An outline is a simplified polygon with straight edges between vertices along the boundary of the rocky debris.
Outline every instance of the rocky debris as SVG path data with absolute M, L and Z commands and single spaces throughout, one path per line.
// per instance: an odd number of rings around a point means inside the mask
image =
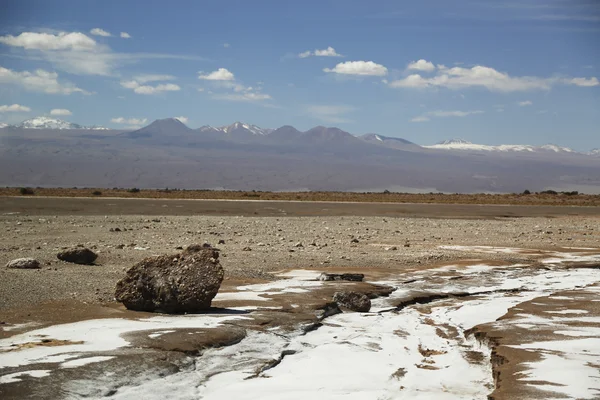
M 385 250 L 388 251 L 394 251 L 398 250 L 397 246 L 389 246 L 391 247 L 386 247 Z
M 207 244 L 206 242 L 201 245 L 197 244 L 194 244 L 187 246 L 183 252 L 183 255 L 187 255 L 194 254 L 201 251 L 205 249 L 212 249 L 212 247 L 208 242 Z
M 39 269 L 40 265 L 39 261 L 33 258 L 19 258 L 11 261 L 6 264 L 6 268 L 19 269 Z
M 336 292 L 333 297 L 333 299 L 339 306 L 353 311 L 362 312 L 368 312 L 371 307 L 371 302 L 369 298 L 365 295 L 361 293 L 344 291 L 345 292 Z
M 362 282 L 364 278 L 364 274 L 356 273 L 345 273 L 341 274 L 329 273 L 323 273 L 316 278 L 320 281 L 340 281 L 338 280 L 351 281 Z
M 359 243 L 359 240 L 356 238 L 354 238 L 349 242 L 354 243 Z
M 249 251 L 253 250 L 249 247 L 247 246 L 243 248 L 242 251 Z
M 219 246 L 221 244 L 225 244 L 225 240 L 221 239 L 218 241 Z
M 294 247 L 299 248 L 300 248 L 304 247 L 302 243 L 303 242 L 297 242 L 294 246 Z
M 97 254 L 91 250 L 87 248 L 83 247 L 76 247 L 74 248 L 68 249 L 57 254 L 57 258 L 63 261 L 77 264 L 88 265 L 92 265 L 97 258 Z
M 127 271 L 126 276 L 117 283 L 115 291 L 116 300 L 123 303 L 129 310 L 174 313 L 199 312 L 205 311 L 210 308 L 211 302 L 216 295 L 223 280 L 224 272 L 218 260 L 219 254 L 217 250 L 197 245 L 191 245 L 180 254 L 149 257 L 136 264 Z

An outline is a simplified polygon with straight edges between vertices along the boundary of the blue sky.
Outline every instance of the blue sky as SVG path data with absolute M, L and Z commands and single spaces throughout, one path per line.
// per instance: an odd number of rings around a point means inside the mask
M 87 125 L 95 124 L 116 128 L 139 126 L 163 117 L 182 117 L 192 129 L 206 124 L 216 126 L 242 121 L 269 128 L 289 124 L 303 130 L 317 125 L 336 126 L 355 134 L 375 132 L 427 145 L 453 136 L 484 144 L 557 144 L 584 150 L 600 146 L 600 3 L 594 0 L 477 1 L 154 1 L 52 1 L 4 0 L 0 21 L 0 122 L 13 123 L 38 115 L 49 115 Z

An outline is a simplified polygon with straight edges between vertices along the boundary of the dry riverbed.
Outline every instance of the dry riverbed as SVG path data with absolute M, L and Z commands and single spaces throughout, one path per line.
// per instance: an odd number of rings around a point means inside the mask
M 437 399 L 512 398 L 598 398 L 600 391 L 597 360 L 600 356 L 600 317 L 597 284 L 600 280 L 600 218 L 564 215 L 554 218 L 431 219 L 370 216 L 303 217 L 83 215 L 16 214 L 8 212 L 0 216 L 0 265 L 19 257 L 36 257 L 42 264 L 41 270 L 0 269 L 0 398 L 172 398 L 173 392 L 183 399 L 238 398 L 242 399 L 297 398 L 356 399 L 433 398 Z M 114 285 L 128 267 L 147 256 L 178 252 L 180 247 L 205 241 L 220 249 L 226 278 L 209 314 L 171 316 L 127 311 L 113 301 Z M 356 290 L 373 298 L 371 312 L 334 314 L 328 304 L 336 290 Z M 95 266 L 80 266 L 56 260 L 56 252 L 81 243 L 99 253 Z M 357 272 L 365 274 L 365 283 L 316 281 L 320 272 Z M 579 371 L 568 376 L 552 373 L 553 369 Z

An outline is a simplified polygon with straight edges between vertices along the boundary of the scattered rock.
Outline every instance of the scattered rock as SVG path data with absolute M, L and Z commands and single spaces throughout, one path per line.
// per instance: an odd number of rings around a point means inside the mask
M 336 281 L 340 280 L 349 281 L 354 281 L 361 282 L 364 278 L 364 274 L 356 273 L 345 273 L 341 274 L 329 273 L 322 273 L 317 279 L 321 281 Z
M 218 241 L 218 244 L 225 244 L 225 240 L 221 239 Z
M 242 251 L 249 251 L 253 250 L 249 247 L 247 246 L 243 248 Z
M 354 243 L 359 243 L 359 240 L 356 238 L 354 238 L 349 242 Z
M 339 306 L 353 311 L 362 312 L 368 312 L 371 307 L 371 302 L 369 298 L 365 295 L 361 293 L 353 292 L 348 292 L 336 292 L 333 297 L 333 299 Z
M 301 242 L 297 242 L 294 246 L 294 247 L 299 248 L 304 247 L 302 243 Z
M 126 246 L 123 244 L 118 244 L 120 245 L 116 245 L 115 248 L 118 249 L 122 249 Z
M 223 279 L 224 272 L 218 260 L 219 254 L 217 250 L 205 248 L 199 245 L 191 245 L 183 253 L 176 255 L 166 255 L 146 258 L 128 270 L 126 276 L 117 283 L 115 291 L 116 300 L 123 303 L 128 309 L 139 311 L 148 311 L 172 313 L 197 312 L 205 311 L 210 307 L 212 299 L 216 296 Z
M 89 265 L 93 264 L 97 257 L 96 253 L 89 249 L 84 247 L 77 247 L 75 248 L 68 249 L 57 254 L 57 258 L 63 261 L 72 263 L 85 265 Z
M 388 251 L 395 251 L 399 249 L 395 246 L 390 246 L 392 247 L 386 247 L 385 250 Z
M 33 258 L 19 258 L 11 261 L 6 264 L 7 269 L 8 268 L 17 269 L 39 269 L 40 265 L 39 261 Z

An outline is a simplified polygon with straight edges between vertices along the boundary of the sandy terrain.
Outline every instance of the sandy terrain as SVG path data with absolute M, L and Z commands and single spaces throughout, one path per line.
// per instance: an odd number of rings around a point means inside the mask
M 584 300 L 598 295 L 594 290 L 577 292 L 577 304 L 546 300 L 544 310 L 534 310 L 526 303 L 600 281 L 592 268 L 568 269 L 578 265 L 589 267 L 600 263 L 600 209 L 592 207 L 554 207 L 324 203 L 247 202 L 168 200 L 0 198 L 0 265 L 19 257 L 36 257 L 44 266 L 39 270 L 12 270 L 0 268 L 0 322 L 0 392 L 11 398 L 28 397 L 45 398 L 37 391 L 46 388 L 46 398 L 59 398 L 67 392 L 74 398 L 94 398 L 109 395 L 118 398 L 136 398 L 158 390 L 132 378 L 103 393 L 99 367 L 130 376 L 166 376 L 186 382 L 190 365 L 204 377 L 202 387 L 184 398 L 222 398 L 248 392 L 248 387 L 234 375 L 221 373 L 270 362 L 291 348 L 301 359 L 320 360 L 317 343 L 329 343 L 330 337 L 346 337 L 346 332 L 364 331 L 364 337 L 349 336 L 341 342 L 330 343 L 343 359 L 346 345 L 374 347 L 364 355 L 365 364 L 387 365 L 373 349 L 387 349 L 398 357 L 413 360 L 412 367 L 394 365 L 396 383 L 388 387 L 390 373 L 385 368 L 371 381 L 380 382 L 388 398 L 400 387 L 405 395 L 422 393 L 425 389 L 415 382 L 432 379 L 432 387 L 450 387 L 451 398 L 484 398 L 495 390 L 493 398 L 511 398 L 524 392 L 531 398 L 547 398 L 548 392 L 518 380 L 517 374 L 536 358 L 509 349 L 553 336 L 551 325 L 535 337 L 509 335 L 495 321 L 510 321 L 517 306 L 537 314 L 575 308 L 597 319 L 597 308 L 581 308 Z M 146 313 L 129 312 L 113 301 L 114 285 L 128 267 L 147 256 L 178 252 L 180 247 L 207 241 L 220 249 L 226 280 L 213 304 L 220 309 L 196 323 L 182 317 L 173 317 L 166 326 Z M 75 369 L 77 359 L 59 369 L 49 386 L 50 361 L 20 361 L 12 356 L 8 369 L 2 370 L 2 346 L 28 346 L 44 326 L 53 346 L 74 348 L 77 343 L 88 343 L 96 358 Z M 300 327 L 318 323 L 318 312 L 342 286 L 373 295 L 375 310 L 370 313 L 345 313 L 326 318 L 327 323 L 312 335 L 294 336 Z M 72 328 L 67 336 L 59 324 L 96 319 L 107 322 L 92 325 L 138 345 L 119 352 L 121 346 L 101 346 Z M 81 243 L 99 253 L 95 266 L 79 266 L 56 260 L 56 252 Z M 362 272 L 369 283 L 320 285 L 313 281 L 315 272 Z M 489 315 L 468 318 L 456 313 L 458 300 L 470 307 L 488 307 Z M 272 369 L 270 383 L 294 386 L 280 375 L 297 367 L 290 360 L 284 369 Z M 209 341 L 221 348 L 190 363 L 190 348 L 204 348 Z M 415 297 L 442 293 L 438 303 L 400 307 Z M 226 363 L 228 350 L 250 355 L 233 366 Z M 364 317 L 381 318 L 381 332 L 363 326 Z M 264 341 L 263 333 L 279 331 L 281 342 Z M 144 322 L 149 325 L 133 329 L 112 321 Z M 397 344 L 385 335 L 401 328 L 405 330 Z M 397 289 L 389 298 L 382 297 L 381 285 Z M 505 359 L 503 370 L 492 362 L 498 354 Z M 600 330 L 600 321 L 591 318 L 585 325 Z M 467 382 L 465 387 L 452 387 L 460 375 Z M 235 339 L 241 334 L 231 326 L 248 331 L 246 339 Z M 390 307 L 396 309 L 395 323 L 388 320 Z M 255 391 L 268 390 L 277 393 L 277 387 L 253 387 Z M 221 392 L 221 383 L 239 392 Z M 377 391 L 365 391 L 362 398 L 371 398 Z M 81 387 L 81 378 L 97 382 Z M 210 371 L 200 365 L 212 359 Z M 600 336 L 593 328 L 587 339 Z M 169 381 L 163 386 L 173 388 L 178 383 Z M 229 327 L 227 331 L 216 329 L 221 323 Z M 477 335 L 484 345 L 471 343 Z M 31 378 L 17 378 L 26 370 Z M 587 387 L 582 398 L 595 391 Z M 590 351 L 600 350 L 593 341 Z M 454 335 L 452 330 L 472 333 Z M 142 358 L 154 367 L 138 362 Z M 565 390 L 567 398 L 575 392 Z M 326 398 L 337 398 L 333 392 Z

